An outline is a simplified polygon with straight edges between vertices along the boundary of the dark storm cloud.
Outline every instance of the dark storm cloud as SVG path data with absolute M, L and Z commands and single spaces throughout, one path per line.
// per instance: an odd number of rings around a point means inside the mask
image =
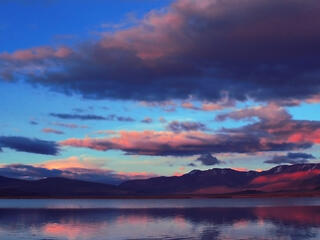
M 3 148 L 9 148 L 17 151 L 24 152 L 40 154 L 51 155 L 57 155 L 59 152 L 59 145 L 56 143 L 52 141 L 47 141 L 34 138 L 34 139 L 24 137 L 14 136 L 0 136 L 0 147 Z
M 265 163 L 276 164 L 283 164 L 287 163 L 291 164 L 308 163 L 310 159 L 315 159 L 315 157 L 313 155 L 299 152 L 300 153 L 289 153 L 286 155 L 281 155 L 275 156 L 271 159 L 270 160 L 266 160 Z
M 175 132 L 192 131 L 203 131 L 207 130 L 207 128 L 205 124 L 198 122 L 185 122 L 173 121 L 169 123 L 166 128 L 167 128 L 167 130 Z
M 219 160 L 215 157 L 208 153 L 209 154 L 203 154 L 199 157 L 195 160 L 197 161 L 199 161 L 203 164 L 201 165 L 210 166 L 220 164 L 223 162 Z
M 285 101 L 306 99 L 320 92 L 319 72 L 320 65 L 318 59 L 320 52 L 320 2 L 316 0 L 303 1 L 299 0 L 284 1 L 274 0 L 211 0 L 176 0 L 168 7 L 166 12 L 151 12 L 135 26 L 128 29 L 107 33 L 98 41 L 84 44 L 73 49 L 63 48 L 37 48 L 11 53 L 0 54 L 0 65 L 2 77 L 12 81 L 16 73 L 22 74 L 30 82 L 44 85 L 67 94 L 80 93 L 86 98 L 103 99 L 123 99 L 156 101 L 171 99 L 188 99 L 191 95 L 195 98 L 214 101 L 220 99 L 225 91 L 231 99 L 244 100 L 249 97 L 258 100 L 272 100 Z M 40 65 L 46 70 L 41 74 L 33 74 L 26 66 Z M 57 71 L 56 63 L 62 71 Z

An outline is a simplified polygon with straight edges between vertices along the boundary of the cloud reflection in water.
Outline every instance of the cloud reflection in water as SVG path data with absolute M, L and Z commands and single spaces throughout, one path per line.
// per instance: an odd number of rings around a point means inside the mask
M 305 207 L 261 207 L 239 208 L 208 208 L 134 209 L 43 209 L 36 210 L 28 209 L 2 209 L 0 216 L 0 238 L 8 240 L 25 239 L 35 240 L 44 239 L 67 240 L 92 240 L 111 239 L 115 240 L 130 239 L 168 239 L 172 240 L 185 239 L 218 240 L 241 239 L 245 240 L 254 239 L 284 239 L 303 240 L 320 239 L 320 206 L 307 206 Z

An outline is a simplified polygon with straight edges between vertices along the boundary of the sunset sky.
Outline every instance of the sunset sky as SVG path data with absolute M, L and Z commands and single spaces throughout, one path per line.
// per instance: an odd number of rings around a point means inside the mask
M 313 162 L 319 163 L 320 135 L 320 2 L 316 0 L 134 0 L 105 1 L 101 0 L 1 0 L 0 5 L 0 110 L 0 176 L 5 176 L 32 179 L 55 176 L 59 176 L 113 183 L 133 178 L 142 178 L 161 175 L 167 176 L 184 174 L 194 169 L 227 168 L 242 170 L 265 170 L 277 165 Z

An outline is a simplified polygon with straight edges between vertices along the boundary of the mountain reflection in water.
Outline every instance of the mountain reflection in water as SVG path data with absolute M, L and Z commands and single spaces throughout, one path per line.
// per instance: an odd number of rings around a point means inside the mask
M 297 206 L 293 207 L 263 207 L 229 208 L 182 208 L 160 209 L 37 209 L 0 209 L 0 239 L 13 240 L 21 239 L 38 240 L 96 240 L 109 239 L 116 240 L 121 239 L 140 240 L 155 239 L 176 240 L 186 239 L 219 240 L 240 239 L 244 240 L 259 239 L 269 240 L 270 239 L 299 240 L 320 239 L 320 206 Z

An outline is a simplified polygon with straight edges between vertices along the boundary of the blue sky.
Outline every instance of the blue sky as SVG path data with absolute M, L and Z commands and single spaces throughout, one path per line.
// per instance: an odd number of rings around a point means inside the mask
M 89 2 L 86 0 L 72 0 L 68 1 L 56 0 L 35 0 L 29 1 L 21 0 L 5 1 L 1 2 L 0 32 L 2 32 L 0 39 L 1 51 L 13 51 L 17 49 L 23 49 L 41 45 L 67 43 L 92 37 L 103 30 L 103 24 L 117 24 L 127 22 L 131 15 L 140 18 L 149 11 L 167 6 L 171 1 L 165 0 L 129 0 L 109 1 L 93 0 Z
M 56 0 L 14 0 L 0 2 L 0 108 L 2 112 L 0 122 L 0 165 L 25 164 L 41 167 L 63 166 L 100 169 L 130 176 L 177 175 L 185 173 L 195 168 L 229 167 L 239 169 L 266 169 L 274 166 L 264 161 L 293 152 L 301 152 L 313 155 L 313 159 L 297 159 L 297 163 L 310 161 L 318 162 L 320 137 L 320 95 L 319 66 L 314 55 L 307 45 L 319 38 L 317 30 L 286 26 L 304 12 L 289 7 L 295 5 L 296 1 L 284 6 L 275 4 L 284 14 L 279 17 L 274 12 L 268 12 L 268 3 L 261 0 L 255 5 L 249 1 L 251 7 L 266 14 L 266 20 L 261 20 L 254 11 L 249 8 L 229 4 L 222 6 L 204 0 L 196 6 L 193 0 L 120 0 L 116 1 Z M 33 150 L 25 150 L 12 137 L 42 140 L 58 146 L 57 154 L 40 154 Z M 199 156 L 209 154 L 218 158 L 221 164 L 205 164 L 199 160 Z M 303 4 L 302 9 L 310 9 L 315 2 Z M 279 26 L 272 25 L 273 16 L 279 18 Z M 283 39 L 292 39 L 291 44 L 283 45 Z M 237 13 L 237 9 L 244 10 L 246 18 Z M 264 26 L 265 32 L 257 31 L 257 26 Z M 280 37 L 284 26 L 288 31 Z M 269 56 L 271 45 L 275 55 Z M 220 9 L 220 16 L 215 9 Z M 315 44 L 314 51 L 319 51 Z

